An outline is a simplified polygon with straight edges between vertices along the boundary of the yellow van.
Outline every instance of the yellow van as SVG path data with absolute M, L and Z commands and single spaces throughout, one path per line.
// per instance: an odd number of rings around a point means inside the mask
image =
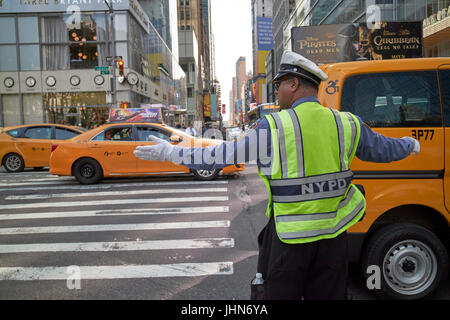
M 320 66 L 330 78 L 319 87 L 319 99 L 324 106 L 350 112 L 358 116 L 375 131 L 390 137 L 412 136 L 421 143 L 421 151 L 419 155 L 388 164 L 368 163 L 355 158 L 351 167 L 354 173 L 354 183 L 363 185 L 367 201 L 367 208 L 365 218 L 349 230 L 351 260 L 360 262 L 366 279 L 376 284 L 377 271 L 381 277 L 380 286 L 369 286 L 383 297 L 398 299 L 419 299 L 432 293 L 447 277 L 449 269 L 450 181 L 450 58 L 422 58 L 414 59 L 351 62 L 331 64 Z

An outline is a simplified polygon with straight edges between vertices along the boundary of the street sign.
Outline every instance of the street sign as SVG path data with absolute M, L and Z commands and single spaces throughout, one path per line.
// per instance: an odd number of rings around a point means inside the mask
M 109 66 L 95 66 L 94 69 L 96 71 L 108 71 L 109 73 L 110 68 Z
M 100 73 L 102 75 L 109 75 L 110 73 L 110 71 L 108 70 L 101 70 Z

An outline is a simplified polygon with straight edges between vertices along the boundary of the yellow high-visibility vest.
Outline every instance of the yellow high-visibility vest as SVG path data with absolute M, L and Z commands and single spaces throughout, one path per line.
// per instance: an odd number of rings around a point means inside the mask
M 269 168 L 259 168 L 259 174 L 267 186 L 270 198 L 266 214 L 269 218 L 273 212 L 278 236 L 282 242 L 291 244 L 312 242 L 317 240 L 334 238 L 358 222 L 364 214 L 366 203 L 363 194 L 352 183 L 353 173 L 349 168 L 356 151 L 360 137 L 360 123 L 354 115 L 323 107 L 318 102 L 306 102 L 292 108 L 265 116 L 269 122 L 272 145 L 272 160 Z

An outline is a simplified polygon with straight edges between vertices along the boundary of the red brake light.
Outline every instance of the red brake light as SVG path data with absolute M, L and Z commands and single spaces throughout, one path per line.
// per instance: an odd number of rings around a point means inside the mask
M 55 149 L 56 151 L 56 148 L 60 145 L 56 144 L 52 144 L 51 147 L 51 151 L 52 153 Z

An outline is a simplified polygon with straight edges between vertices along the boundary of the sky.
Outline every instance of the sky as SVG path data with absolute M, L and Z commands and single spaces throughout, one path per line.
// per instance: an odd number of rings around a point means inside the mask
M 246 64 L 247 72 L 252 70 L 253 59 L 252 56 L 252 38 L 251 15 L 251 0 L 211 0 L 211 17 L 212 29 L 215 39 L 215 48 L 216 74 L 221 86 L 222 94 L 222 103 L 226 104 L 227 114 L 223 117 L 226 121 L 229 116 L 229 95 L 232 85 L 232 79 L 236 72 L 236 62 L 240 56 L 246 57 Z

